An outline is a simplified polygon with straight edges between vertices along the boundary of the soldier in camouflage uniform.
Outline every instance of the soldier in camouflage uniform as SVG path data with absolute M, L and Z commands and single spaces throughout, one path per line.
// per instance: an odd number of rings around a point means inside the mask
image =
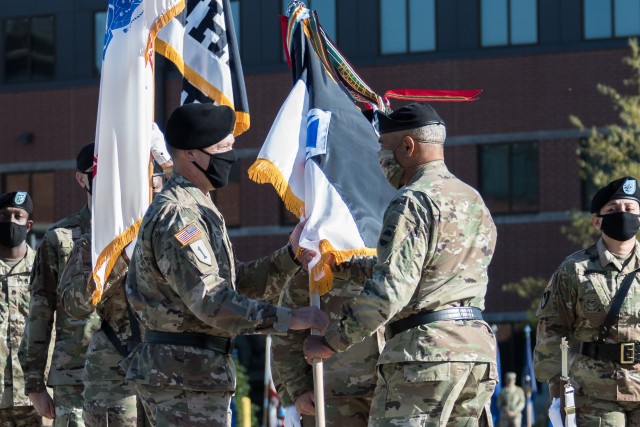
M 101 327 L 92 336 L 87 351 L 83 374 L 84 392 L 83 418 L 86 426 L 96 427 L 109 425 L 128 426 L 144 425 L 142 414 L 138 414 L 136 396 L 133 386 L 125 380 L 125 372 L 119 365 L 128 355 L 128 345 L 131 333 L 124 286 L 128 266 L 123 257 L 119 257 L 105 284 L 100 302 L 95 307 L 91 301 L 96 287 L 92 277 L 91 237 L 89 233 L 76 242 L 60 281 L 58 297 L 67 313 L 79 321 L 96 312 L 102 321 Z
M 381 334 L 375 334 L 356 344 L 347 351 L 330 359 L 324 364 L 325 416 L 327 426 L 341 427 L 348 425 L 352 427 L 367 426 L 371 401 L 376 383 L 376 363 L 385 338 Z M 307 330 L 272 337 L 272 352 L 273 368 L 280 383 L 277 388 L 285 391 L 294 400 L 297 410 L 301 413 L 304 426 L 315 426 L 313 401 L 314 397 L 313 375 L 310 366 L 305 362 L 302 350 L 302 343 L 308 335 Z M 301 268 L 287 283 L 281 293 L 279 305 L 290 308 L 309 306 L 309 274 Z M 342 302 L 360 293 L 362 284 L 337 279 L 329 292 L 321 297 L 321 308 L 333 319 L 337 318 Z
M 18 360 L 18 349 L 22 338 L 28 311 L 30 296 L 28 290 L 29 278 L 36 253 L 26 243 L 26 236 L 34 223 L 29 218 L 32 212 L 32 200 L 26 192 L 13 192 L 0 195 L 0 285 L 0 339 L 2 343 L 0 354 L 0 427 L 26 426 L 33 427 L 42 425 L 42 419 L 36 412 L 24 390 L 24 375 Z
M 386 210 L 377 250 L 378 263 L 355 262 L 338 268 L 355 282 L 365 282 L 361 294 L 343 305 L 339 320 L 329 327 L 325 337 L 310 336 L 305 341 L 305 354 L 310 357 L 329 357 L 336 351 L 343 351 L 371 334 L 386 323 L 386 343 L 378 362 L 378 380 L 371 408 L 369 426 L 477 425 L 483 413 L 488 414 L 490 398 L 497 382 L 496 343 L 491 327 L 481 317 L 488 280 L 487 269 L 495 248 L 496 230 L 489 212 L 479 194 L 448 171 L 444 162 L 444 143 L 446 132 L 443 121 L 430 105 L 414 103 L 403 107 L 388 115 L 377 113 L 381 145 L 380 160 L 382 169 L 392 185 L 401 188 Z
M 526 402 L 524 390 L 520 387 L 516 385 L 516 374 L 513 372 L 507 372 L 505 375 L 505 384 L 501 389 L 498 395 L 498 407 L 500 410 L 499 427 L 521 427 L 522 423 L 522 412 L 524 409 Z
M 129 354 L 131 331 L 124 286 L 128 265 L 123 257 L 118 258 L 105 284 L 101 299 L 95 307 L 92 301 L 96 286 L 92 276 L 91 235 L 87 234 L 76 242 L 60 281 L 58 296 L 66 312 L 74 318 L 81 320 L 96 312 L 101 320 L 101 327 L 92 335 L 87 352 L 83 376 L 84 390 L 83 419 L 87 427 L 114 426 L 144 426 L 144 411 L 139 406 L 133 385 L 125 380 L 125 372 L 119 365 Z M 155 195 L 162 187 L 164 175 L 154 161 L 153 190 Z
M 640 248 L 636 237 L 640 224 L 638 217 L 640 196 L 636 179 L 632 177 L 623 177 L 612 182 L 598 191 L 591 202 L 592 225 L 602 233 L 595 245 L 571 255 L 563 261 L 545 289 L 537 313 L 538 320 L 537 342 L 534 354 L 535 373 L 539 380 L 548 381 L 553 402 L 552 409 L 559 410 L 559 399 L 562 393 L 560 378 L 561 338 L 566 337 L 570 341 L 574 358 L 568 373 L 576 389 L 575 400 L 578 426 L 640 426 L 640 332 L 638 314 L 640 303 Z M 633 281 L 610 328 L 602 326 L 613 304 L 614 296 L 623 285 L 626 277 Z
M 82 148 L 76 159 L 76 179 L 79 185 L 87 191 L 88 203 L 82 210 L 54 224 L 45 234 L 37 252 L 30 285 L 31 298 L 25 335 L 20 352 L 20 360 L 25 374 L 26 390 L 39 414 L 49 418 L 55 418 L 54 426 L 82 426 L 82 375 L 86 351 L 91 335 L 98 325 L 95 315 L 80 322 L 66 314 L 57 299 L 57 287 L 74 242 L 91 229 L 91 187 L 94 143 L 90 143 Z M 51 365 L 46 383 L 53 388 L 53 401 L 46 390 L 44 375 L 52 333 L 55 314 L 55 341 Z
M 268 257 L 249 263 L 237 263 L 221 214 L 211 200 L 208 192 L 226 185 L 230 168 L 237 158 L 233 150 L 235 114 L 229 107 L 209 104 L 187 104 L 176 109 L 168 120 L 165 135 L 174 164 L 172 177 L 154 199 L 143 218 L 127 276 L 127 297 L 141 330 L 141 342 L 128 358 L 127 381 L 133 381 L 151 423 L 160 426 L 224 426 L 230 423 L 229 403 L 235 388 L 235 368 L 230 356 L 234 337 L 238 334 L 264 334 L 311 327 L 324 329 L 328 320 L 326 315 L 316 308 L 309 307 L 292 311 L 249 298 L 278 294 L 288 275 L 298 267 L 292 255 L 299 248 L 288 245 Z

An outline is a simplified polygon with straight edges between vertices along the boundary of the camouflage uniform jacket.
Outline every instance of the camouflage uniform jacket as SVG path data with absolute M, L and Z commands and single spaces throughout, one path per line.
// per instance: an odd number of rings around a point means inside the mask
M 232 338 L 239 334 L 286 332 L 291 320 L 291 310 L 254 300 L 249 297 L 264 297 L 277 294 L 297 265 L 289 255 L 286 246 L 272 255 L 250 263 L 237 263 L 222 217 L 210 198 L 185 178 L 174 172 L 172 177 L 154 199 L 144 216 L 130 265 L 126 286 L 127 297 L 142 329 L 176 333 L 185 332 Z M 230 391 L 235 389 L 235 368 L 230 358 L 212 350 L 188 346 L 142 343 L 133 350 L 128 360 L 127 380 L 155 386 L 207 391 Z
M 619 312 L 619 318 L 604 339 L 606 343 L 640 342 L 640 332 L 638 316 L 640 309 L 640 248 L 638 242 L 625 266 L 606 248 L 601 238 L 593 247 L 576 252 L 565 259 L 552 277 L 544 292 L 537 313 L 538 320 L 537 341 L 534 353 L 535 373 L 539 380 L 548 381 L 553 394 L 557 394 L 559 389 L 558 383 L 561 370 L 560 362 L 561 354 L 560 345 L 562 337 L 566 337 L 573 343 L 598 341 L 601 326 L 609 310 L 612 298 L 626 275 L 636 272 L 636 276 Z M 576 384 L 584 395 L 610 401 L 640 401 L 640 363 L 626 368 L 616 362 L 592 358 L 578 354 L 573 361 L 569 373 L 572 383 Z
M 353 280 L 364 282 L 364 290 L 358 297 L 344 305 L 340 321 L 329 327 L 326 334 L 327 341 L 335 349 L 340 351 L 370 335 L 382 324 L 393 322 L 422 311 L 434 311 L 461 306 L 471 306 L 483 310 L 488 281 L 487 269 L 493 255 L 496 239 L 496 229 L 490 214 L 479 194 L 449 172 L 443 161 L 434 161 L 421 166 L 408 184 L 400 190 L 391 202 L 384 215 L 382 230 L 377 249 L 378 261 L 372 265 L 358 262 L 348 263 L 340 269 Z M 401 332 L 387 341 L 378 363 L 456 361 L 489 362 L 496 364 L 496 342 L 492 330 L 486 322 L 478 320 L 463 321 L 437 321 Z
M 23 338 L 24 329 L 29 307 L 29 279 L 35 256 L 35 251 L 27 246 L 27 254 L 12 269 L 0 259 L 0 283 L 2 287 L 0 293 L 0 329 L 1 333 L 0 362 L 0 409 L 16 406 L 30 406 L 31 403 L 24 390 L 24 374 L 18 359 L 18 349 Z
M 339 353 L 324 362 L 325 398 L 356 397 L 371 397 L 376 384 L 376 365 L 380 350 L 384 344 L 383 334 L 375 334 L 351 347 L 347 352 Z M 306 363 L 302 350 L 303 339 L 308 335 L 308 331 L 291 331 L 286 335 L 272 336 L 272 357 L 274 369 L 278 373 L 277 377 L 282 384 L 278 384 L 278 389 L 285 388 L 288 394 L 295 400 L 302 394 L 313 389 L 313 379 L 311 366 Z M 336 279 L 331 290 L 321 298 L 321 307 L 330 317 L 332 321 L 337 321 L 342 303 L 360 293 L 363 285 L 349 281 Z M 305 270 L 300 269 L 287 283 L 281 293 L 280 305 L 291 308 L 309 306 L 309 277 Z
M 96 312 L 99 318 L 113 330 L 121 344 L 126 348 L 131 334 L 130 324 L 125 295 L 124 283 L 128 266 L 122 257 L 118 258 L 104 287 L 101 299 L 95 307 L 92 302 L 92 297 L 96 289 L 94 280 L 90 280 L 92 272 L 91 237 L 88 233 L 76 242 L 70 256 L 66 267 L 61 277 L 58 292 L 58 297 L 66 312 L 75 319 L 81 320 Z M 102 328 L 96 331 L 91 338 L 87 351 L 83 377 L 83 382 L 110 381 L 125 382 L 125 372 L 119 365 L 124 357 L 109 339 Z
M 57 287 L 74 242 L 85 233 L 90 232 L 91 224 L 91 213 L 86 205 L 81 211 L 62 220 L 55 224 L 46 232 L 38 249 L 30 283 L 31 298 L 25 336 L 20 352 L 20 359 L 25 375 L 27 393 L 45 391 L 44 378 L 55 313 L 55 344 L 47 382 L 47 386 L 82 384 L 82 375 L 86 350 L 91 336 L 98 325 L 96 317 L 79 321 L 68 316 L 57 300 Z

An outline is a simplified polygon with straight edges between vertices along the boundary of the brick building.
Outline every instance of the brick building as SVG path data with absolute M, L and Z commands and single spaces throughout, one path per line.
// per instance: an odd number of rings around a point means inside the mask
M 525 320 L 528 303 L 500 291 L 501 285 L 528 276 L 549 277 L 561 260 L 576 248 L 559 232 L 562 225 L 567 225 L 568 211 L 583 208 L 586 198 L 578 172 L 577 145 L 582 135 L 568 122 L 572 113 L 589 125 L 603 126 L 616 120 L 609 101 L 596 91 L 597 82 L 619 87 L 629 72 L 620 59 L 628 53 L 626 38 L 640 34 L 640 4 L 628 0 L 311 0 L 310 7 L 318 10 L 322 25 L 365 80 L 379 94 L 391 88 L 484 89 L 478 102 L 439 104 L 435 106 L 448 125 L 446 159 L 451 171 L 483 193 L 498 225 L 498 244 L 490 272 L 491 283 L 487 299 L 487 318 L 512 325 L 501 336 L 501 348 L 512 331 L 513 322 Z M 74 157 L 79 148 L 94 138 L 99 82 L 99 64 L 108 0 L 29 0 L 4 4 L 0 10 L 0 192 L 26 188 L 33 196 L 38 230 L 80 208 L 86 195 L 73 181 Z M 236 0 L 231 2 L 237 24 L 251 113 L 252 128 L 236 142 L 241 159 L 230 186 L 214 195 L 227 221 L 238 256 L 243 260 L 260 256 L 284 243 L 292 222 L 271 186 L 252 184 L 246 174 L 292 84 L 290 74 L 284 61 L 277 17 L 287 0 Z M 161 126 L 179 102 L 180 78 L 170 64 L 158 58 L 156 74 L 157 121 Z

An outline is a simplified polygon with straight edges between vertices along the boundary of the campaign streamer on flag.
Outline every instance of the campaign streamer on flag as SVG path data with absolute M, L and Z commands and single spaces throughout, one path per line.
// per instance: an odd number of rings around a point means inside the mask
M 248 171 L 251 179 L 260 183 L 271 183 L 292 213 L 307 220 L 300 239 L 300 246 L 314 250 L 321 255 L 310 264 L 312 290 L 323 294 L 332 288 L 333 276 L 325 262 L 332 255 L 339 264 L 354 255 L 375 255 L 384 211 L 395 192 L 381 172 L 377 156 L 379 145 L 376 133 L 347 93 L 327 71 L 309 38 L 309 34 L 320 32 L 317 16 L 298 3 L 290 15 L 291 36 L 288 43 L 292 66 L 294 86 L 281 108 L 255 162 Z
M 246 90 L 233 18 L 229 0 L 187 0 L 186 9 L 179 15 L 168 23 L 160 32 L 156 41 L 156 51 L 172 61 L 184 76 L 181 104 L 196 102 L 213 102 L 219 105 L 227 105 L 236 111 L 236 123 L 233 135 L 237 136 L 250 128 L 250 118 Z
M 94 304 L 98 302 L 102 293 L 102 286 L 123 249 L 136 238 L 141 219 L 149 203 L 149 166 L 153 111 L 153 42 L 158 31 L 185 7 L 183 0 L 110 0 L 108 6 L 95 141 L 94 174 L 92 189 L 92 243 L 93 275 L 97 288 L 93 298 Z

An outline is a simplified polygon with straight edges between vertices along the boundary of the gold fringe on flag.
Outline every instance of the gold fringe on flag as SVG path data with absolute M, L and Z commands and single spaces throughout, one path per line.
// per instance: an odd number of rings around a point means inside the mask
M 333 257 L 335 265 L 345 262 L 355 256 L 376 256 L 376 249 L 368 248 L 364 248 L 345 250 L 340 251 L 334 248 L 328 240 L 321 240 L 319 245 L 321 254 L 321 259 L 310 271 L 311 280 L 310 285 L 310 293 L 317 292 L 320 296 L 324 295 L 332 289 L 333 285 L 334 276 L 329 264 L 330 257 Z
M 280 171 L 271 161 L 259 157 L 251 166 L 248 171 L 249 178 L 255 182 L 260 184 L 269 183 L 274 187 L 277 193 L 283 201 L 287 209 L 299 219 L 304 212 L 304 202 L 295 195 L 289 186 L 287 181 Z
M 142 217 L 113 240 L 99 255 L 92 275 L 96 285 L 96 289 L 92 296 L 92 302 L 94 306 L 99 303 L 103 293 L 103 283 L 97 275 L 96 273 L 102 265 L 107 264 L 105 270 L 104 276 L 105 280 L 108 278 L 118 258 L 126 246 L 137 236 L 142 221 Z

